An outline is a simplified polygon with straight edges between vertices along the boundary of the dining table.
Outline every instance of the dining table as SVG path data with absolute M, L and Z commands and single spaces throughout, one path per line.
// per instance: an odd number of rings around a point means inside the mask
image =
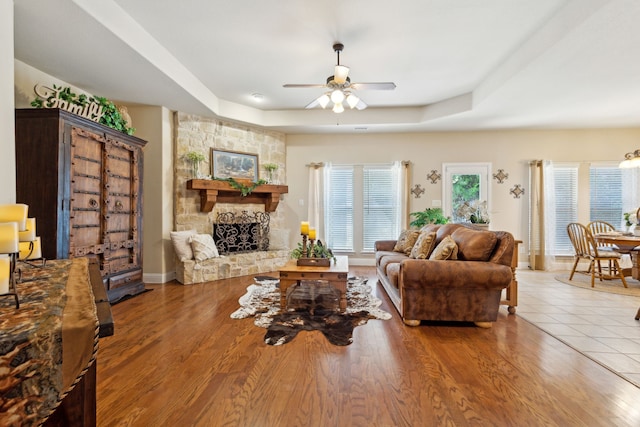
M 598 244 L 608 244 L 613 245 L 622 253 L 630 253 L 632 264 L 632 269 L 623 269 L 623 275 L 632 277 L 633 279 L 640 280 L 640 236 L 629 233 L 615 231 L 615 232 L 594 233 L 594 238 Z

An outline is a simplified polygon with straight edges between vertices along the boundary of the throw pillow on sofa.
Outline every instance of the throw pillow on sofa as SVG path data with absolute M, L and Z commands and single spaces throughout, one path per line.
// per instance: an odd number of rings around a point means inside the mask
M 436 247 L 430 255 L 429 260 L 456 260 L 457 258 L 458 249 L 457 245 L 451 236 L 446 236 Z
M 400 235 L 393 250 L 393 251 L 397 252 L 401 252 L 409 256 L 415 243 L 419 236 L 420 232 L 419 230 L 403 230 Z
M 190 241 L 191 245 L 194 255 L 195 261 L 203 261 L 211 258 L 220 257 L 212 235 L 206 234 L 198 234 L 191 236 Z
M 420 234 L 413 247 L 410 254 L 410 257 L 416 259 L 428 259 L 435 246 L 436 236 L 436 232 L 422 231 Z
M 170 238 L 173 244 L 174 250 L 177 256 L 182 262 L 193 259 L 193 252 L 189 241 L 190 237 L 197 234 L 197 230 L 191 229 L 193 230 L 177 231 L 170 232 Z

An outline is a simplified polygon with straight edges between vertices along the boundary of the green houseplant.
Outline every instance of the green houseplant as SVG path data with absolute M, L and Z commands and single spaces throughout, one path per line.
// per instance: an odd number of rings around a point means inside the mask
M 328 247 L 324 246 L 320 240 L 317 240 L 313 247 L 313 257 L 318 258 L 329 258 L 335 261 L 335 257 L 331 250 Z M 303 250 L 301 241 L 299 242 L 297 248 L 293 249 L 291 253 L 291 258 L 298 259 L 302 257 Z M 310 257 L 311 253 L 306 256 Z
M 270 182 L 268 183 L 273 183 L 273 172 L 274 172 L 278 169 L 278 165 L 274 163 L 266 163 L 262 165 L 264 166 L 263 167 L 267 172 L 269 177 L 268 181 Z
M 443 212 L 441 208 L 427 208 L 423 211 L 413 212 L 409 215 L 416 218 L 410 222 L 410 226 L 420 228 L 428 224 L 445 224 L 449 222 L 449 217 L 444 216 Z
M 202 153 L 195 151 L 188 151 L 184 156 L 185 160 L 191 163 L 192 173 L 194 178 L 199 178 L 199 166 L 200 162 L 204 161 L 205 157 Z

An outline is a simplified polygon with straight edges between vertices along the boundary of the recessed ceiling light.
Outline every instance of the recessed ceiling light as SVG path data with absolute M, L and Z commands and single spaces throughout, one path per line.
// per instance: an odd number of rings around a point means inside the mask
M 255 100 L 253 101 L 259 102 L 263 101 L 264 97 L 264 95 L 260 93 L 254 93 L 250 96 Z

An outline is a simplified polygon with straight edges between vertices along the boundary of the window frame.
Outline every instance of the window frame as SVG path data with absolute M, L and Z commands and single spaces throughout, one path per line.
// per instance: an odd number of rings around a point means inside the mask
M 452 175 L 456 175 L 465 174 L 469 175 L 476 174 L 480 175 L 480 201 L 487 201 L 487 212 L 491 213 L 491 184 L 490 177 L 492 164 L 489 162 L 458 162 L 456 163 L 443 163 L 442 198 L 442 209 L 445 216 L 449 217 L 453 217 L 452 206 L 453 199 L 452 194 Z

